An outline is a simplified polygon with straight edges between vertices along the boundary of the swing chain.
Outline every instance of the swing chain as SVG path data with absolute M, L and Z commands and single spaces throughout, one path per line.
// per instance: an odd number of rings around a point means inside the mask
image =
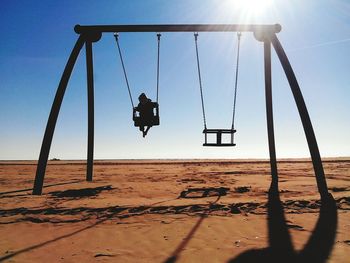
M 159 91 L 159 83 L 160 67 L 160 42 L 161 34 L 159 33 L 157 33 L 157 39 L 158 41 L 157 46 L 158 44 L 157 53 L 157 87 L 156 102 L 158 105 Z
M 125 80 L 126 82 L 129 95 L 133 110 L 135 108 L 131 93 L 131 92 L 128 79 L 127 76 L 126 70 L 123 59 L 119 42 L 119 33 L 115 32 L 114 34 L 114 38 L 115 37 L 118 49 L 121 62 L 124 74 Z
M 130 99 L 131 103 L 133 108 L 135 108 L 131 93 L 131 91 L 128 79 L 124 62 L 120 46 L 119 41 L 119 33 L 115 32 L 114 35 L 117 44 L 119 55 L 123 70 L 126 83 Z M 157 59 L 157 92 L 156 101 L 158 105 L 159 91 L 159 83 L 160 69 L 159 71 L 160 65 L 160 39 L 161 35 L 159 32 L 157 35 L 158 44 Z
M 236 60 L 235 77 L 235 85 L 234 90 L 233 107 L 232 120 L 232 124 L 231 129 L 234 130 L 235 115 L 236 107 L 236 102 L 238 83 L 239 63 L 240 53 L 240 44 L 242 32 L 238 32 L 237 35 L 237 51 Z
M 208 129 L 207 128 L 205 112 L 204 104 L 203 91 L 201 75 L 200 66 L 199 55 L 197 39 L 198 41 L 198 32 L 195 32 L 194 34 L 195 42 L 196 54 L 197 62 L 198 76 L 199 80 L 199 84 L 201 99 L 202 110 L 204 126 L 204 130 Z

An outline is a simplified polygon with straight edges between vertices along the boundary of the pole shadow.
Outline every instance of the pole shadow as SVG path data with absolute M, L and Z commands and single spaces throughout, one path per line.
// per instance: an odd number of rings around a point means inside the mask
M 69 182 L 66 182 L 51 184 L 43 186 L 43 188 L 46 188 L 55 186 L 71 184 L 79 183 L 85 181 L 83 180 L 77 179 L 79 180 L 73 180 Z M 0 196 L 3 195 L 15 193 L 17 193 L 31 191 L 34 189 L 32 188 L 25 188 L 27 189 L 22 189 L 9 191 L 5 192 L 0 192 Z
M 280 199 L 278 191 L 271 188 L 268 195 L 268 202 L 267 206 L 268 210 L 268 225 L 269 247 L 261 249 L 253 249 L 245 251 L 236 257 L 228 261 L 228 263 L 275 262 L 280 262 L 293 263 L 300 262 L 304 263 L 308 262 L 319 263 L 326 262 L 330 255 L 335 242 L 338 215 L 336 203 L 332 195 L 330 194 L 322 199 L 319 216 L 318 220 L 314 229 L 306 244 L 302 250 L 298 251 L 294 249 L 286 221 L 283 206 Z
M 164 262 L 165 263 L 175 263 L 178 259 L 181 252 L 187 245 L 206 217 L 206 215 L 202 214 L 196 223 L 187 235 L 174 251 L 171 256 L 167 258 Z
M 60 240 L 65 239 L 85 231 L 94 227 L 110 219 L 115 215 L 124 210 L 120 209 L 110 214 L 105 216 L 96 222 L 88 226 L 79 229 L 61 236 L 57 237 L 53 239 L 49 240 L 21 249 L 0 257 L 0 262 L 10 259 L 20 254 L 22 254 L 42 247 L 56 242 Z
M 226 195 L 227 190 L 228 192 L 228 187 L 226 190 L 226 187 L 224 192 L 221 188 L 220 190 L 222 191 L 217 191 L 217 197 L 215 201 L 210 203 L 208 212 L 204 212 L 197 221 L 196 223 L 183 240 L 177 247 L 173 252 L 163 263 L 174 263 L 179 259 L 180 255 L 180 254 L 187 245 L 201 225 L 210 212 L 210 207 L 211 207 L 219 201 L 222 195 Z M 180 196 L 184 198 L 185 197 L 186 199 L 186 194 L 187 194 L 193 191 L 183 191 Z M 203 193 L 203 197 L 206 197 L 209 191 L 213 189 L 211 188 L 209 189 L 205 189 L 204 193 Z M 203 189 L 199 189 L 202 193 L 204 188 Z M 216 189 L 212 188 L 216 190 L 218 189 Z

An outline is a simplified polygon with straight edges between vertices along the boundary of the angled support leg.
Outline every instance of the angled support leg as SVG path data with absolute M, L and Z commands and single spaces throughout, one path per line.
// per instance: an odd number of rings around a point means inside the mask
M 270 191 L 278 192 L 278 175 L 276 155 L 275 144 L 274 129 L 273 114 L 272 91 L 271 68 L 271 42 L 268 40 L 264 40 L 264 58 L 265 80 L 265 87 L 266 109 L 267 122 L 268 140 L 269 148 L 270 162 L 270 166 L 271 170 L 272 180 L 270 188 Z
M 86 41 L 85 45 L 86 49 L 86 55 L 87 77 L 87 83 L 88 105 L 88 136 L 87 159 L 87 166 L 86 181 L 92 181 L 93 175 L 93 164 L 94 142 L 94 92 L 93 69 L 93 64 L 92 45 L 92 41 Z
M 33 195 L 41 195 L 48 158 L 53 136 L 59 112 L 69 79 L 80 51 L 84 43 L 84 40 L 82 36 L 80 36 L 77 41 L 71 53 L 61 78 L 54 100 L 50 113 L 47 124 L 42 144 L 39 158 L 36 173 L 33 189 Z
M 328 198 L 328 189 L 326 181 L 323 167 L 316 139 L 310 118 L 298 83 L 292 68 L 280 42 L 275 34 L 271 34 L 271 41 L 281 63 L 286 75 L 295 100 L 302 123 L 310 152 L 315 173 L 318 190 L 321 196 L 321 199 Z

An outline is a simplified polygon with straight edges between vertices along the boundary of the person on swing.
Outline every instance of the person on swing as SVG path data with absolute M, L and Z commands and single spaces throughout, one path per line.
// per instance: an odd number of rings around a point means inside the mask
M 139 97 L 138 96 L 139 102 L 138 106 L 133 109 L 139 112 L 140 120 L 140 126 L 139 128 L 143 135 L 143 137 L 145 137 L 152 126 L 152 121 L 154 116 L 153 109 L 156 103 L 151 101 L 144 93 L 141 93 Z

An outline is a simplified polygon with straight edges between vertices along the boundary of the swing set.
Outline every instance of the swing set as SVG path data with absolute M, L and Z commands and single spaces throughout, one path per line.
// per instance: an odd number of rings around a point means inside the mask
M 272 92 L 271 59 L 271 45 L 274 48 L 283 68 L 289 83 L 303 126 L 311 156 L 318 189 L 322 199 L 328 197 L 328 190 L 323 167 L 316 139 L 310 118 L 298 83 L 292 68 L 281 44 L 276 35 L 282 30 L 280 24 L 270 25 L 247 25 L 225 24 L 180 24 L 176 25 L 108 25 L 86 26 L 76 25 L 74 29 L 79 36 L 68 60 L 58 86 L 48 120 L 40 152 L 33 189 L 33 195 L 41 195 L 43 186 L 47 163 L 53 136 L 59 112 L 68 82 L 80 51 L 85 44 L 86 54 L 88 109 L 88 136 L 86 181 L 92 181 L 93 173 L 94 127 L 94 85 L 93 72 L 92 43 L 98 42 L 101 38 L 103 33 L 114 33 L 119 55 L 130 100 L 133 110 L 133 115 L 134 126 L 138 127 L 146 124 L 138 114 L 133 100 L 122 53 L 119 41 L 119 32 L 155 32 L 157 37 L 157 60 L 156 101 L 153 108 L 153 117 L 148 121 L 147 126 L 156 126 L 160 124 L 159 111 L 160 49 L 161 32 L 192 32 L 194 35 L 197 65 L 200 94 L 204 126 L 203 132 L 204 136 L 203 146 L 234 146 L 236 100 L 238 84 L 240 49 L 241 33 L 246 32 L 252 32 L 256 40 L 263 43 L 264 55 L 265 93 L 268 138 L 271 174 L 272 176 L 271 189 L 278 190 L 278 176 L 274 134 Z M 199 55 L 198 42 L 199 32 L 237 32 L 237 47 L 233 103 L 232 122 L 230 129 L 207 129 Z M 208 134 L 216 135 L 216 142 L 208 142 Z M 222 139 L 223 134 L 230 134 L 230 141 L 224 143 Z

